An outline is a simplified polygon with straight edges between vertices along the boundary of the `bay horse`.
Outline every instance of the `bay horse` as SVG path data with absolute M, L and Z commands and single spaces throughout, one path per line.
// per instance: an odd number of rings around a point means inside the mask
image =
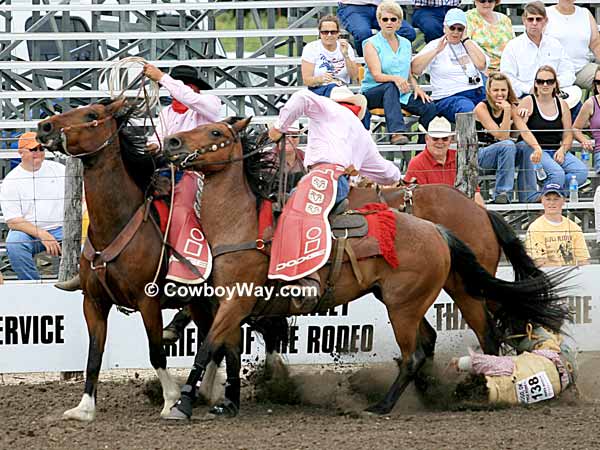
M 497 303 L 499 316 L 515 321 L 536 323 L 558 331 L 569 315 L 561 295 L 565 273 L 533 275 L 524 280 L 509 282 L 495 278 L 484 269 L 467 246 L 444 227 L 395 211 L 396 238 L 395 248 L 400 264 L 395 270 L 380 257 L 359 261 L 364 285 L 358 283 L 349 264 L 345 263 L 335 287 L 333 304 L 340 305 L 370 293 L 385 304 L 402 356 L 398 375 L 383 400 L 368 410 L 377 413 L 386 413 L 391 410 L 406 387 L 415 377 L 435 345 L 435 333 L 423 328 L 428 323 L 422 319 L 450 277 L 454 277 L 471 297 L 480 299 L 487 298 Z M 264 183 L 264 173 L 252 173 L 257 166 L 256 159 L 265 158 L 265 154 L 246 147 L 242 134 L 251 119 L 230 118 L 224 121 L 201 126 L 192 131 L 177 133 L 164 139 L 165 155 L 181 167 L 204 172 L 205 178 L 201 216 L 206 237 L 212 248 L 230 249 L 219 253 L 215 249 L 214 266 L 215 270 L 214 285 L 228 287 L 244 283 L 256 286 L 267 284 L 268 257 L 258 246 L 257 184 Z M 180 400 L 166 418 L 182 420 L 191 418 L 195 384 L 202 378 L 208 363 L 219 353 L 239 352 L 240 332 L 239 325 L 245 318 L 254 314 L 277 315 L 301 314 L 307 311 L 294 310 L 287 300 L 265 302 L 253 295 L 253 290 L 221 301 L 214 322 L 196 357 L 186 384 L 182 388 Z M 237 415 L 240 403 L 239 368 L 227 365 L 226 400 L 212 413 L 229 416 Z M 319 271 L 321 280 L 327 279 L 329 269 L 327 265 Z M 504 327 L 511 324 L 503 321 Z
M 78 406 L 65 412 L 64 418 L 91 421 L 95 416 L 98 378 L 106 339 L 108 314 L 113 305 L 140 311 L 148 339 L 150 361 L 162 385 L 164 401 L 161 415 L 166 415 L 179 397 L 179 388 L 166 368 L 166 354 L 162 340 L 162 308 L 176 308 L 184 305 L 175 297 L 161 304 L 161 299 L 145 289 L 146 284 L 153 280 L 160 260 L 163 236 L 154 221 L 158 220 L 147 200 L 152 176 L 156 169 L 153 157 L 144 151 L 146 139 L 132 134 L 126 127 L 137 104 L 118 99 L 114 101 L 104 101 L 54 116 L 39 123 L 37 137 L 46 149 L 82 159 L 84 170 L 85 195 L 89 216 L 88 240 L 93 249 L 98 249 L 91 263 L 83 253 L 80 262 L 80 278 L 84 297 L 83 308 L 89 335 L 89 343 L 84 394 Z M 204 298 L 196 298 L 190 304 L 192 316 L 198 327 L 199 338 L 206 335 L 214 317 L 216 303 Z M 268 320 L 254 326 L 263 333 L 268 353 L 273 353 L 280 344 L 278 336 L 287 337 L 287 320 L 281 318 L 275 322 Z M 166 263 L 162 265 L 157 281 L 158 287 L 162 293 L 166 272 Z M 111 254 L 104 259 L 95 259 L 100 251 Z

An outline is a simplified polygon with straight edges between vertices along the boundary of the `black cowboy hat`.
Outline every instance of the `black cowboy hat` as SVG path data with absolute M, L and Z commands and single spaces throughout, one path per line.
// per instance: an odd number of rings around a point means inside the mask
M 193 84 L 201 90 L 211 90 L 212 88 L 209 84 L 201 79 L 198 74 L 198 70 L 193 67 L 185 65 L 181 65 L 173 68 L 170 73 L 171 77 L 177 80 L 179 80 L 187 84 Z

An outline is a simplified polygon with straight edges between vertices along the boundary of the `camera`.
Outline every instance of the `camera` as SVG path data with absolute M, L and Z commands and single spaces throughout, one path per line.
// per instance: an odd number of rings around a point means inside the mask
M 468 79 L 468 83 L 473 85 L 477 84 L 481 82 L 481 79 L 479 75 L 475 75 L 477 76 L 469 76 Z

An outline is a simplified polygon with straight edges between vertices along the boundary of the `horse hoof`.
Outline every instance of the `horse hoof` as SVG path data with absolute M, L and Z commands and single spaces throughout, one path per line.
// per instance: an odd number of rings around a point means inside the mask
M 214 418 L 222 417 L 231 418 L 237 416 L 239 409 L 233 402 L 226 400 L 219 404 L 214 406 L 208 411 L 207 415 L 215 416 Z
M 162 414 L 161 412 L 161 418 L 165 420 L 182 421 L 188 421 L 190 420 L 190 416 L 189 416 L 183 412 L 178 409 L 177 406 L 173 406 L 167 414 Z
M 377 404 L 367 408 L 364 412 L 375 415 L 384 415 L 389 413 L 389 409 L 379 404 Z
M 94 420 L 95 416 L 95 410 L 84 410 L 77 407 L 66 411 L 63 414 L 63 419 L 70 420 L 76 420 L 84 422 L 90 422 Z

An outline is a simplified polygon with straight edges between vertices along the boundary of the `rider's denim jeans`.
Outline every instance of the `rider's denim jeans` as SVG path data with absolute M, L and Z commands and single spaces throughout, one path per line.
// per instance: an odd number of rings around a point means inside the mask
M 6 239 L 6 247 L 9 260 L 13 270 L 21 280 L 39 280 L 40 276 L 35 265 L 34 256 L 46 250 L 41 241 L 23 232 L 14 230 L 10 230 Z M 63 231 L 61 227 L 47 231 L 59 241 L 63 240 Z

